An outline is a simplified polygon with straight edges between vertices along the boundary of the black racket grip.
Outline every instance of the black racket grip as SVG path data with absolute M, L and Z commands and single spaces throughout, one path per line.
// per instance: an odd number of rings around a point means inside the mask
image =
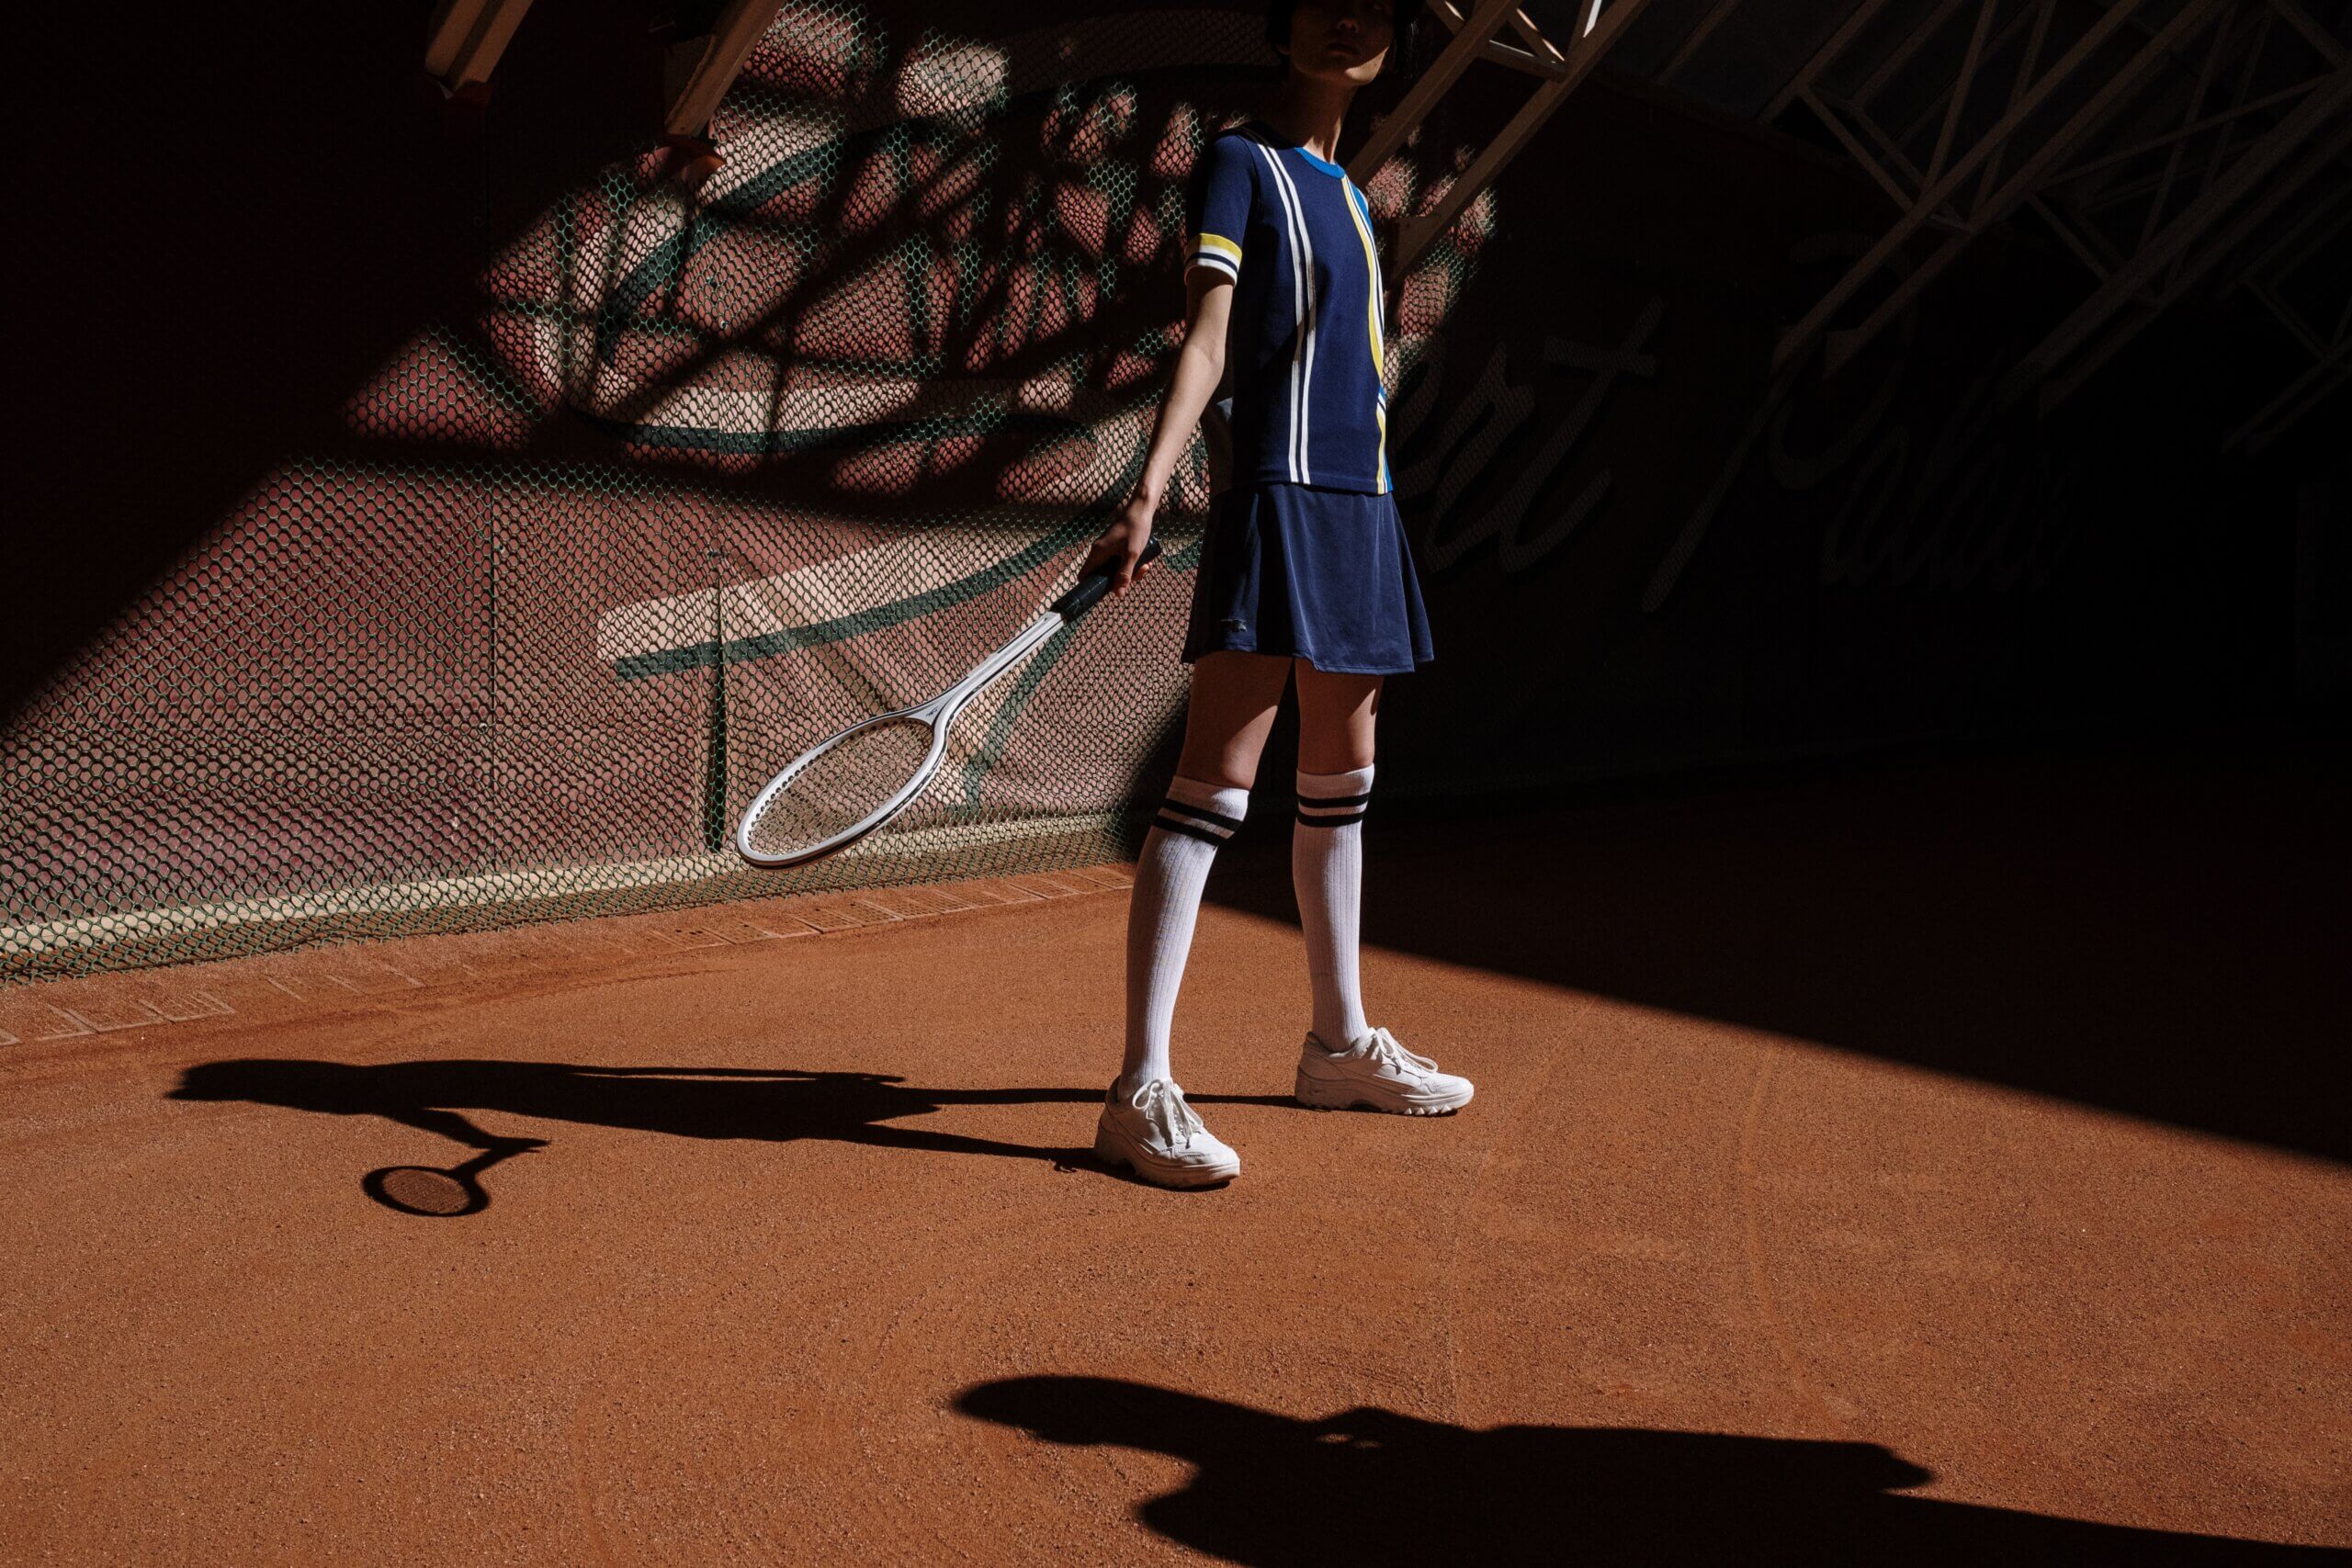
M 1115 561 L 1105 561 L 1081 580 L 1051 605 L 1051 609 L 1063 615 L 1068 621 L 1075 622 L 1102 599 L 1110 590 L 1116 569 Z M 1156 558 L 1161 552 L 1160 541 L 1155 536 L 1148 540 L 1136 561 L 1137 568 Z

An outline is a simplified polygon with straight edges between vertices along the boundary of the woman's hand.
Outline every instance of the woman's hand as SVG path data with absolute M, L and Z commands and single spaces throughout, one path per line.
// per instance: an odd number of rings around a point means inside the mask
M 1112 593 L 1123 593 L 1134 579 L 1155 569 L 1152 564 L 1137 565 L 1137 558 L 1150 538 L 1159 497 L 1139 490 L 1125 502 L 1114 523 L 1097 538 L 1080 570 L 1081 578 L 1104 562 L 1115 562 Z

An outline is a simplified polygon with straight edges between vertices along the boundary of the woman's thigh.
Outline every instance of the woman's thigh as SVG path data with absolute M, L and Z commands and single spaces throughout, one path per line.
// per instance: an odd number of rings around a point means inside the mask
M 1320 671 L 1302 657 L 1295 661 L 1300 709 L 1299 767 L 1304 772 L 1317 773 L 1349 772 L 1372 765 L 1374 756 L 1374 734 L 1379 698 L 1385 676 Z
M 1248 789 L 1253 785 L 1260 757 L 1292 669 L 1288 657 L 1217 649 L 1194 660 L 1180 775 L 1223 786 Z

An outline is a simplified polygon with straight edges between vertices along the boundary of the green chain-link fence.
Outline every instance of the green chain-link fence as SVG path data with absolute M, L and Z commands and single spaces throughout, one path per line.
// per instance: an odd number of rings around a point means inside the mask
M 1080 863 L 1132 851 L 1148 764 L 1179 721 L 1187 676 L 1176 655 L 1212 479 L 1209 442 L 1195 443 L 1160 520 L 1168 570 L 1049 643 L 965 714 L 942 779 L 889 829 L 844 854 L 784 874 L 751 872 L 724 847 L 734 814 L 784 759 L 863 715 L 934 694 L 1059 591 L 1137 474 L 1180 323 L 1184 181 L 1208 134 L 1250 107 L 1268 54 L 1252 12 L 1079 15 L 1004 38 L 953 37 L 850 6 L 787 5 L 713 122 L 725 168 L 700 191 L 678 184 L 654 152 L 563 196 L 484 262 L 471 316 L 425 323 L 348 402 L 349 448 L 287 460 L 42 691 L 1 736 L 0 963 L 14 979 L 231 955 L 303 943 Z M 1408 280 L 1401 350 L 1459 286 L 1463 253 L 1442 243 Z M 1384 220 L 1421 202 L 1398 162 L 1368 187 Z M 537 456 L 550 424 L 572 433 L 562 457 Z

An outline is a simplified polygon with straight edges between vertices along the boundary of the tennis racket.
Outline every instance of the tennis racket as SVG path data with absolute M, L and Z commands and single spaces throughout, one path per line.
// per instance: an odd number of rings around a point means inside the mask
M 939 695 L 921 704 L 869 717 L 824 739 L 789 762 L 755 795 L 738 824 L 734 840 L 741 857 L 755 866 L 775 869 L 803 863 L 846 848 L 888 821 L 920 795 L 941 769 L 953 720 L 968 701 L 1060 629 L 1077 622 L 1109 592 L 1117 564 L 1107 560 L 1083 578 L 1025 626 Z M 1138 568 L 1160 555 L 1157 537 L 1148 540 L 1136 563 Z

